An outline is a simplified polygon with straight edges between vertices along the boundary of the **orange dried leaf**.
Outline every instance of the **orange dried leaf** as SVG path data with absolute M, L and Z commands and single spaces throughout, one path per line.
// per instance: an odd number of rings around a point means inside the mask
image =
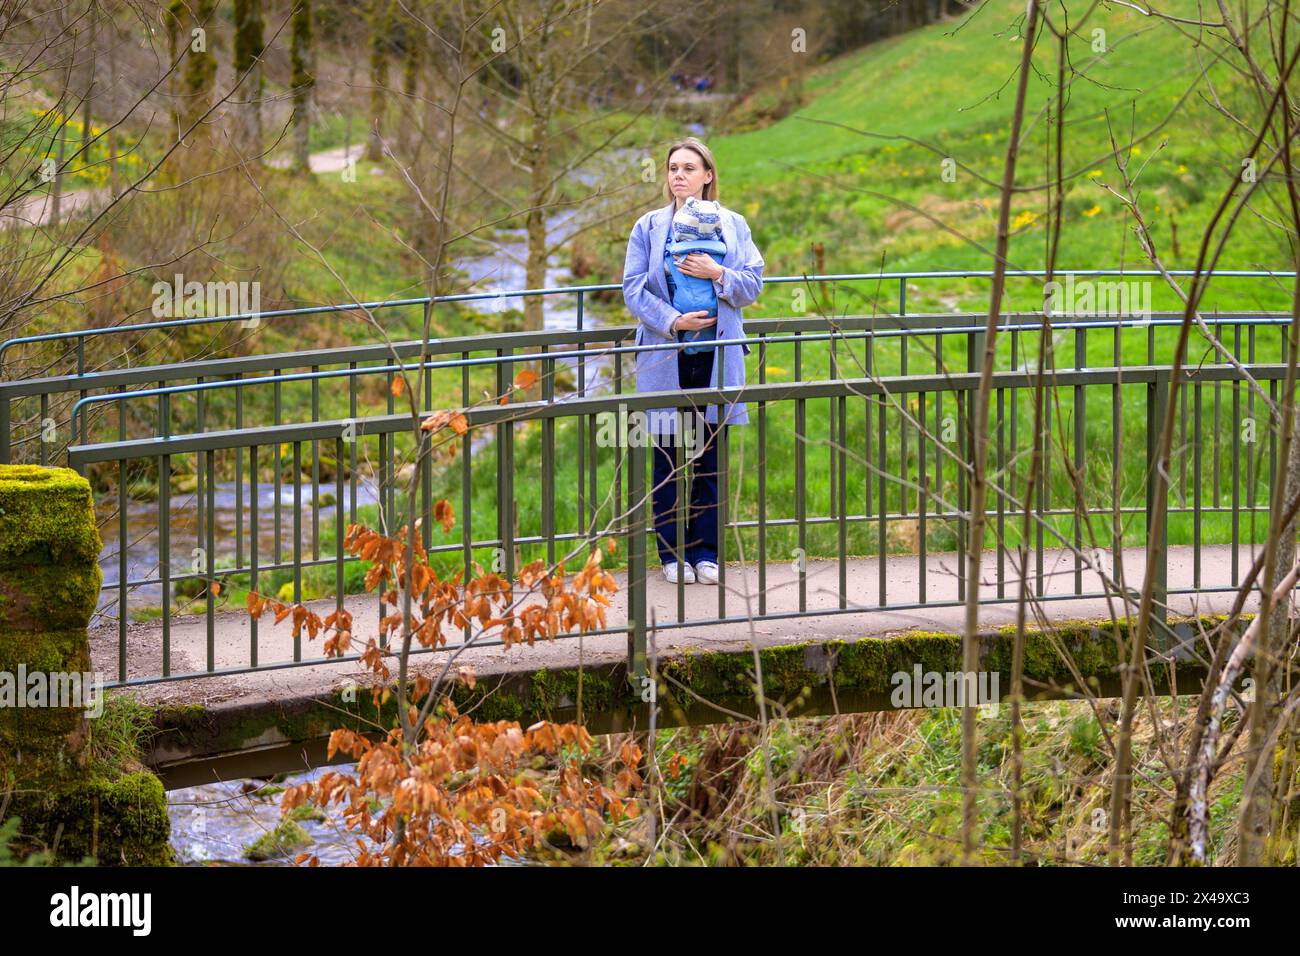
M 515 383 L 516 388 L 523 390 L 529 389 L 536 385 L 538 381 L 538 375 L 534 370 L 525 369 L 516 374 Z
M 405 379 L 401 375 L 394 378 L 391 389 L 392 393 L 395 397 L 399 397 L 405 392 Z
M 454 526 L 455 522 L 455 518 L 454 509 L 450 502 L 445 499 L 442 499 L 435 503 L 433 515 L 435 520 L 441 523 L 445 532 L 450 532 Z

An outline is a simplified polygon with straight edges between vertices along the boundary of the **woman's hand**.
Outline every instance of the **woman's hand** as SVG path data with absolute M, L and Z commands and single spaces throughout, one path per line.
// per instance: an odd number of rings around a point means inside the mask
M 679 268 L 682 273 L 689 276 L 714 280 L 721 279 L 725 271 L 723 266 L 705 253 L 694 252 L 687 255 L 684 260 L 679 263 Z
M 709 317 L 707 311 L 700 310 L 681 314 L 676 319 L 673 326 L 674 331 L 693 331 L 703 329 L 716 324 L 717 316 Z

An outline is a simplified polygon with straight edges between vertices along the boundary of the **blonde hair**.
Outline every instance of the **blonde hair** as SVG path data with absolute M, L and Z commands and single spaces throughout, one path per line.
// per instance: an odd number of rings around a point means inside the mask
M 704 143 L 692 136 L 671 144 L 665 157 L 664 170 L 664 184 L 663 191 L 665 198 L 670 201 L 674 200 L 669 181 L 668 168 L 673 153 L 684 148 L 694 151 L 702 160 L 706 169 L 713 173 L 711 181 L 705 184 L 701 193 L 701 200 L 718 201 L 718 174 L 712 153 Z

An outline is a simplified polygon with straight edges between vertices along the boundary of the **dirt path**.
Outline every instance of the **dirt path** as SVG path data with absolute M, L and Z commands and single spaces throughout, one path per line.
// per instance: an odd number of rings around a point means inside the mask
M 53 202 L 48 192 L 31 196 L 0 213 L 0 228 L 36 228 L 50 225 L 53 214 Z M 113 197 L 109 186 L 90 189 L 76 189 L 63 192 L 60 199 L 60 220 L 86 217 L 103 208 Z M 311 172 L 316 174 L 337 173 L 345 169 L 351 156 L 354 161 L 360 158 L 364 150 L 363 144 L 349 147 L 340 147 L 311 154 L 309 158 Z M 283 154 L 268 162 L 269 167 L 284 169 L 289 167 L 292 158 Z

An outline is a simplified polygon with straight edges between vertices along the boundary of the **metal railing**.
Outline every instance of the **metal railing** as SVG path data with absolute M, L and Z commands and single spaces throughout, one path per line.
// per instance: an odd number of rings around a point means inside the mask
M 164 387 L 176 383 L 263 374 L 280 377 L 288 370 L 347 364 L 350 368 L 421 355 L 422 342 L 397 342 L 395 350 L 380 344 L 269 355 L 175 363 L 129 369 L 86 370 L 87 341 L 110 336 L 135 336 L 200 326 L 220 328 L 231 323 L 418 307 L 426 314 L 437 304 L 563 296 L 575 296 L 575 328 L 548 332 L 507 333 L 493 338 L 514 350 L 562 345 L 577 346 L 578 394 L 586 394 L 586 343 L 631 338 L 635 325 L 590 330 L 588 297 L 620 290 L 620 284 L 594 285 L 413 298 L 286 309 L 208 317 L 176 318 L 144 323 L 14 337 L 0 344 L 0 370 L 8 350 L 24 346 L 68 345 L 64 353 L 44 360 L 52 366 L 73 357 L 74 369 L 66 374 L 0 383 L 0 464 L 14 460 L 14 450 L 35 443 L 34 459 L 46 465 L 70 442 L 91 440 L 84 426 L 80 435 L 61 430 L 66 421 L 61 413 L 51 419 L 51 402 L 65 396 L 85 397 L 145 385 Z M 861 327 L 886 328 L 891 317 L 907 328 L 936 327 L 952 324 L 951 316 L 907 316 L 908 282 L 915 280 L 992 278 L 989 270 L 942 270 L 766 277 L 764 285 L 849 283 L 852 296 L 861 297 L 854 287 L 866 282 L 878 292 L 882 284 L 898 283 L 898 310 L 895 316 L 871 315 Z M 424 346 L 433 355 L 467 355 L 484 345 L 481 335 L 438 339 Z M 1055 272 L 1058 277 L 1099 277 L 1150 278 L 1161 275 L 1153 270 L 1067 269 Z M 1225 270 L 1215 273 L 1216 278 L 1274 281 L 1294 276 L 1289 271 Z M 751 320 L 746 324 L 752 333 L 817 324 L 817 319 Z M 31 398 L 39 404 L 21 437 L 14 434 L 15 406 Z M 1011 277 L 1034 279 L 1046 275 L 1042 270 L 1010 270 Z M 235 415 L 241 412 L 243 388 L 236 390 Z M 900 370 L 906 373 L 907 355 L 904 341 Z M 1177 278 L 1195 274 L 1189 270 L 1171 270 Z M 198 399 L 197 418 L 203 417 L 203 402 Z M 836 318 L 837 326 L 854 317 Z
M 328 575 L 337 602 L 356 585 L 357 560 L 340 553 L 345 517 L 393 529 L 403 521 L 397 492 L 417 466 L 423 542 L 435 559 L 468 575 L 477 556 L 497 555 L 511 574 L 527 549 L 553 564 L 559 547 L 587 548 L 607 531 L 626 540 L 627 624 L 634 669 L 641 665 L 648 619 L 646 449 L 600 444 L 600 416 L 663 404 L 746 401 L 756 409 L 753 425 L 725 440 L 719 453 L 722 554 L 716 618 L 686 618 L 683 585 L 676 587 L 676 620 L 657 620 L 662 629 L 737 621 L 727 613 L 726 556 L 730 534 L 752 537 L 758 556 L 757 613 L 766 618 L 861 611 L 847 596 L 848 553 L 876 555 L 879 590 L 874 608 L 942 605 L 927 574 L 927 552 L 956 552 L 956 602 L 964 598 L 969 402 L 985 324 L 980 316 L 906 315 L 909 280 L 991 277 L 987 270 L 769 277 L 764 283 L 899 283 L 898 314 L 747 319 L 747 389 L 649 395 L 625 393 L 624 360 L 639 353 L 661 352 L 668 361 L 679 345 L 631 346 L 636 324 L 588 328 L 586 296 L 622 287 L 601 285 L 387 301 L 258 313 L 263 319 L 529 296 L 576 295 L 576 328 L 282 353 L 124 369 L 86 371 L 86 344 L 90 338 L 249 320 L 252 313 L 23 337 L 0 345 L 0 361 L 10 347 L 69 344 L 76 354 L 76 373 L 0 384 L 0 461 L 38 434 L 13 435 L 14 412 L 38 401 L 42 439 L 53 401 L 68 410 L 67 462 L 97 480 L 118 544 L 103 563 L 118 574 L 103 587 L 118 627 L 118 685 L 315 663 L 295 640 L 291 656 L 267 662 L 253 621 L 247 662 L 216 659 L 217 581 L 235 589 L 281 583 L 295 602 Z M 1133 522 L 1149 510 L 1149 476 L 1122 452 L 1140 442 L 1145 452 L 1169 382 L 1169 345 L 1182 316 L 1055 318 L 1054 412 L 1071 420 L 1072 436 L 1038 439 L 1046 455 L 1034 500 L 1034 594 L 1051 601 L 1043 558 L 1053 541 L 1073 555 L 1071 597 L 1084 596 L 1088 516 L 1074 510 L 1068 476 L 1096 457 L 1087 419 L 1110 409 L 1107 440 L 1114 495 L 1096 508 Z M 1181 392 L 1168 517 L 1192 540 L 1194 569 L 1185 589 L 1214 590 L 1202 580 L 1203 520 L 1232 548 L 1230 587 L 1238 582 L 1242 523 L 1268 511 L 1259 497 L 1263 453 L 1245 454 L 1241 423 L 1254 420 L 1258 395 L 1240 372 L 1210 353 Z M 392 383 L 428 355 L 420 408 L 463 407 L 471 425 L 457 463 L 437 465 L 441 481 L 460 484 L 460 541 L 433 543 L 434 462 L 412 436 L 412 418 L 396 413 Z M 1010 475 L 1027 454 L 1025 400 L 1042 316 L 1011 313 L 1004 318 L 993 427 L 995 475 Z M 1274 312 L 1207 315 L 1208 324 L 1275 402 L 1290 317 Z M 797 574 L 798 609 L 768 608 L 767 560 L 773 548 L 837 555 L 837 608 L 811 608 L 806 569 Z M 203 603 L 206 644 L 201 663 L 173 668 L 171 630 L 181 588 Z M 126 624 L 137 612 L 160 617 L 161 645 L 157 667 L 129 667 Z M 886 600 L 886 555 L 910 548 L 917 558 L 917 601 Z M 510 371 L 524 362 L 542 368 L 540 402 L 515 402 Z M 736 442 L 753 467 L 740 476 L 743 513 L 730 516 L 730 449 Z M 989 503 L 990 535 L 1004 546 L 1012 507 L 1004 493 Z M 1009 600 L 1006 547 L 998 547 L 993 602 Z M 1060 270 L 1056 275 L 1154 277 L 1150 270 Z M 588 368 L 609 363 L 611 391 L 589 387 Z M 1290 272 L 1231 271 L 1215 277 L 1267 280 L 1292 277 Z M 541 433 L 519 460 L 515 427 Z M 40 463 L 60 458 L 60 442 L 41 441 Z M 517 482 L 520 463 L 540 466 L 532 481 Z M 558 366 L 577 368 L 573 386 L 557 381 Z M 789 508 L 768 513 L 772 485 Z M 1270 429 L 1268 472 L 1270 486 L 1277 452 Z M 809 418 L 808 403 L 826 401 L 826 415 Z M 1146 412 L 1136 427 L 1123 414 L 1137 405 Z M 679 492 L 689 467 L 677 456 Z M 157 499 L 139 500 L 141 478 Z M 172 488 L 174 470 L 194 479 Z M 476 387 L 490 402 L 475 407 Z
M 648 618 L 646 537 L 649 529 L 645 447 L 632 441 L 609 448 L 597 445 L 598 417 L 688 402 L 699 405 L 745 401 L 755 408 L 754 424 L 731 435 L 719 448 L 720 585 L 716 617 L 687 617 L 682 583 L 676 589 L 676 619 L 657 619 L 658 628 L 703 627 L 746 620 L 728 608 L 727 559 L 736 533 L 753 541 L 758 556 L 757 615 L 766 619 L 956 604 L 965 598 L 964 531 L 968 497 L 969 402 L 979 376 L 945 369 L 941 344 L 933 373 L 880 376 L 843 374 L 877 367 L 879 340 L 847 330 L 789 342 L 800 359 L 822 340 L 830 361 L 828 378 L 807 380 L 797 358 L 794 382 L 769 382 L 771 335 L 756 336 L 756 382 L 745 388 L 572 397 L 560 402 L 549 387 L 540 401 L 472 406 L 467 383 L 460 397 L 469 423 L 456 464 L 443 469 L 443 480 L 460 483 L 460 541 L 432 544 L 432 498 L 424 470 L 418 506 L 432 558 L 468 576 L 475 562 L 493 555 L 512 578 L 526 550 L 554 565 L 560 547 L 586 548 L 608 535 L 622 538 L 628 563 L 627 622 L 603 632 L 630 632 L 633 674 L 642 667 Z M 399 440 L 413 431 L 410 415 L 388 415 L 226 430 L 73 446 L 68 461 L 79 470 L 116 465 L 119 541 L 128 540 L 128 469 L 155 462 L 159 476 L 170 475 L 173 461 L 192 456 L 205 479 L 196 514 L 201 566 L 174 574 L 170 482 L 160 480 L 156 514 L 157 572 L 131 577 L 124 548 L 118 548 L 118 578 L 104 587 L 118 601 L 119 684 L 319 663 L 295 639 L 291 656 L 268 663 L 261 655 L 255 621 L 246 662 L 216 661 L 217 579 L 232 587 L 264 588 L 267 575 L 289 575 L 287 599 L 304 598 L 304 572 L 331 571 L 336 602 L 342 603 L 353 559 L 341 553 L 345 501 L 350 524 L 359 518 L 358 463 L 374 457 L 376 524 L 391 529 L 404 522 L 396 495 L 403 462 Z M 1150 322 L 1061 323 L 1076 341 L 1075 365 L 1052 372 L 1051 398 L 1073 418 L 1069 447 L 1039 435 L 1045 459 L 1034 500 L 1034 593 L 1039 600 L 1101 596 L 1084 588 L 1089 513 L 1076 509 L 1063 473 L 1110 461 L 1110 474 L 1091 476 L 1084 496 L 1093 512 L 1144 523 L 1149 510 L 1151 437 L 1163 419 L 1171 372 L 1166 366 L 1122 364 L 1122 334 L 1138 325 L 1153 333 Z M 1193 570 L 1185 586 L 1168 588 L 1166 571 L 1157 566 L 1157 598 L 1163 605 L 1169 593 L 1226 590 L 1238 583 L 1242 521 L 1267 512 L 1267 502 L 1257 497 L 1263 462 L 1243 452 L 1244 375 L 1231 365 L 1202 365 L 1189 373 L 1182 397 L 1168 520 L 1192 525 Z M 267 554 L 257 534 L 222 568 L 214 498 L 220 475 L 246 465 L 249 530 L 262 526 L 265 464 L 287 448 L 292 462 L 292 531 L 286 548 L 281 531 L 280 469 L 275 467 L 274 534 Z M 990 469 L 1003 485 L 1033 444 L 1024 407 L 1037 373 L 1017 366 L 1038 330 L 1012 323 L 1006 337 L 1010 367 L 996 373 Z M 784 563 L 790 550 L 836 555 L 835 607 L 810 607 L 806 566 L 797 572 L 798 609 L 768 608 L 767 563 L 775 545 Z M 125 628 L 133 591 L 157 587 L 161 604 L 161 661 L 156 673 L 130 675 Z M 181 582 L 199 583 L 206 631 L 201 665 L 179 671 L 171 665 L 172 587 Z M 987 603 L 1015 600 L 1005 546 L 1017 503 L 1001 493 L 989 505 L 990 538 L 998 547 Z M 887 594 L 887 556 L 898 549 L 889 532 L 905 525 L 915 532 L 917 599 L 903 602 Z M 1231 527 L 1231 581 L 1215 585 L 1202 580 L 1203 522 L 1208 515 L 1226 517 Z M 1275 403 L 1284 365 L 1254 361 L 1254 329 L 1276 327 L 1283 319 L 1272 315 L 1238 323 L 1234 345 L 1239 353 L 1243 327 L 1252 344 L 1242 363 Z M 334 451 L 333 503 L 324 500 L 315 468 L 309 509 L 304 510 L 303 449 L 322 445 Z M 849 601 L 848 555 L 875 554 L 879 593 L 871 605 Z M 955 550 L 956 594 L 937 599 L 926 574 L 928 551 Z M 556 439 L 586 451 L 575 477 L 588 506 L 579 512 L 558 493 L 566 457 Z M 1048 594 L 1045 554 L 1052 544 L 1071 553 L 1072 586 L 1062 594 Z M 1206 449 L 1204 425 L 1221 386 L 1231 392 L 1232 428 L 1215 428 L 1213 453 Z M 899 340 L 953 335 L 973 357 L 982 326 L 894 331 Z M 533 481 L 520 481 L 517 430 L 539 427 Z M 1088 333 L 1109 330 L 1115 353 L 1110 367 L 1088 367 Z M 492 471 L 494 513 L 475 524 L 475 474 Z M 556 353 L 538 353 L 495 362 L 499 393 L 509 399 L 505 360 L 531 358 L 544 364 L 543 383 L 553 382 Z M 1088 438 L 1089 405 L 1109 435 L 1107 454 Z M 733 475 L 731 446 L 739 441 L 755 467 Z M 775 481 L 790 489 L 785 510 L 771 508 L 769 486 Z M 736 480 L 752 508 L 731 516 Z M 824 401 L 828 414 L 810 423 L 807 405 Z M 427 444 L 405 456 L 432 468 Z M 1270 431 L 1268 470 L 1270 485 L 1277 451 Z M 1126 419 L 1124 408 L 1143 410 L 1137 425 Z M 623 351 L 672 350 L 678 346 L 629 347 Z M 1107 543 L 1119 558 L 1123 532 Z M 825 482 L 813 457 L 824 450 Z M 815 547 L 813 538 L 832 535 L 830 547 Z M 1169 526 L 1139 531 L 1166 538 Z M 1226 494 L 1219 466 L 1232 475 Z M 310 518 L 310 549 L 303 539 Z

